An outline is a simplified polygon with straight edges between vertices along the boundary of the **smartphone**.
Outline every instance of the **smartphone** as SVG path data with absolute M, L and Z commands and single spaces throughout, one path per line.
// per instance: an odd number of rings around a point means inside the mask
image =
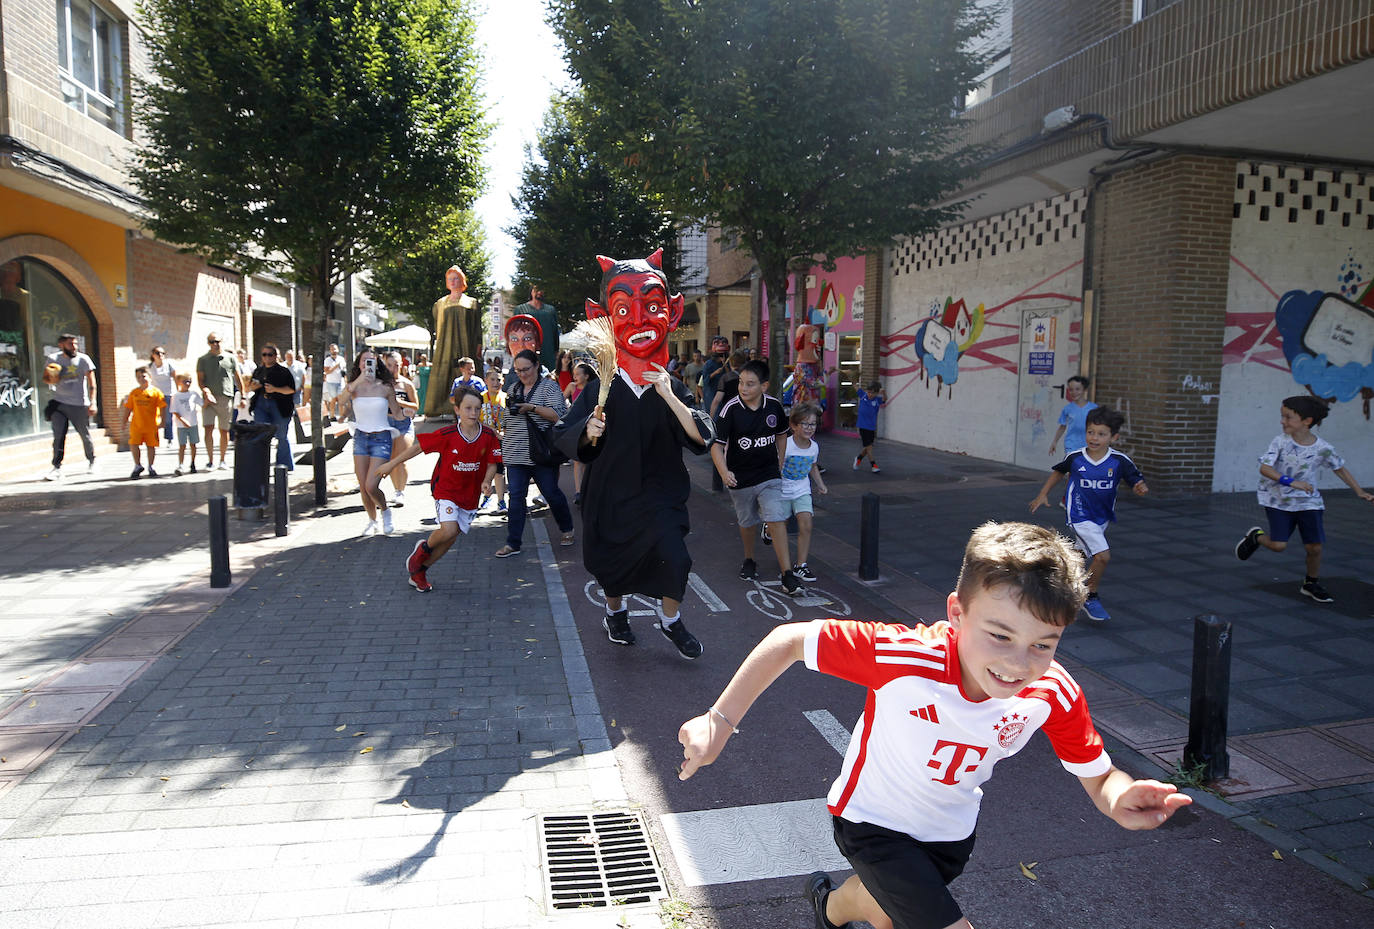
M 368 377 L 375 377 L 376 373 L 376 362 L 375 357 L 371 357 L 364 359 L 364 371 Z

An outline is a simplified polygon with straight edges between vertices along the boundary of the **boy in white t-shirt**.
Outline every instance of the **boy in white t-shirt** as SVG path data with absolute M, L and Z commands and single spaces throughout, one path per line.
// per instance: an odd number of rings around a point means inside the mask
M 1098 809 L 1126 829 L 1155 829 L 1192 800 L 1171 784 L 1137 779 L 1114 767 L 1093 724 L 1081 688 L 1053 658 L 1059 640 L 1083 604 L 1087 592 L 1082 558 L 1067 541 L 1048 528 L 1022 523 L 987 523 L 972 532 L 956 589 L 947 597 L 947 621 L 917 626 L 832 619 L 778 626 L 751 652 L 713 706 L 682 725 L 678 737 L 685 750 L 679 776 L 683 781 L 717 758 L 756 698 L 794 662 L 866 687 L 865 708 L 828 797 L 835 842 L 857 873 L 836 889 L 825 872 L 811 873 L 805 885 L 818 929 L 831 929 L 860 921 L 896 929 L 970 929 L 946 885 L 961 873 L 972 851 L 982 788 L 996 762 L 1022 750 L 1036 729 L 1044 730 L 1064 768 L 1076 776 Z
M 190 446 L 191 461 L 189 469 L 190 473 L 197 473 L 196 463 L 198 436 L 200 421 L 199 412 L 203 405 L 203 400 L 200 392 L 192 389 L 191 377 L 187 373 L 175 376 L 177 391 L 171 396 L 170 411 L 172 420 L 177 432 L 178 450 L 178 465 L 174 474 L 180 477 L 183 473 L 183 464 L 187 447 Z
M 813 479 L 817 493 L 827 494 L 828 490 L 821 475 L 818 463 L 819 446 L 813 438 L 820 419 L 820 409 L 811 403 L 801 403 L 792 409 L 789 416 L 791 435 L 777 445 L 782 483 L 782 497 L 789 510 L 789 514 L 796 517 L 798 530 L 797 557 L 792 570 L 800 581 L 812 582 L 819 580 L 809 567 L 808 560 L 812 529 L 813 513 L 811 496 Z

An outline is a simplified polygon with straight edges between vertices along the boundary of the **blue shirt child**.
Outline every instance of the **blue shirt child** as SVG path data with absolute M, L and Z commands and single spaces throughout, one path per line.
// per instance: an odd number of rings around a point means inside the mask
M 1143 479 L 1141 472 L 1125 454 L 1110 448 L 1100 461 L 1094 462 L 1088 455 L 1084 447 L 1071 452 L 1052 469 L 1067 476 L 1066 503 L 1068 523 L 1090 522 L 1102 525 L 1115 521 L 1114 507 L 1119 484 L 1124 482 L 1133 487 Z
M 864 389 L 859 388 L 857 392 L 858 403 L 857 408 L 857 419 L 856 428 L 866 430 L 876 430 L 877 420 L 879 410 L 886 402 L 884 398 L 879 395 L 870 396 Z
M 1066 452 L 1084 448 L 1086 444 L 1086 419 L 1089 412 L 1099 406 L 1094 402 L 1088 401 L 1080 407 L 1077 403 L 1069 402 L 1063 408 L 1059 416 L 1058 424 L 1066 427 L 1065 434 L 1065 443 L 1063 447 Z

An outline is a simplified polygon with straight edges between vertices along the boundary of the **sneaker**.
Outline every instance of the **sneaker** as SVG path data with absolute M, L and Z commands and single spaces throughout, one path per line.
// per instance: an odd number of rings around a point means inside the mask
M 57 481 L 61 479 L 61 471 L 60 467 L 54 467 L 44 475 L 43 480 L 48 481 Z
M 422 539 L 415 546 L 406 563 L 407 573 L 414 574 L 425 569 L 424 563 L 431 551 L 427 544 L 427 541 Z
M 808 564 L 803 562 L 793 567 L 793 572 L 798 579 L 805 582 L 812 583 L 818 581 L 818 577 L 811 571 Z
M 765 523 L 761 525 L 760 538 L 766 544 L 771 545 L 773 540 L 767 524 Z
M 792 568 L 782 572 L 780 576 L 781 585 L 785 593 L 792 597 L 802 591 L 801 584 Z
M 87 474 L 93 474 L 97 471 L 96 463 L 96 459 L 89 459 L 87 467 Z
M 392 511 L 388 508 L 382 512 L 381 523 L 381 533 L 388 536 L 393 533 L 394 529 Z
M 680 618 L 666 627 L 661 619 L 655 625 L 664 636 L 675 646 L 682 657 L 689 660 L 693 660 L 701 656 L 703 648 L 698 639 L 686 629 L 685 625 Z
M 221 459 L 216 469 L 222 471 L 229 470 L 229 466 L 225 460 Z
M 487 505 L 491 498 L 491 494 L 481 495 L 478 510 L 485 509 Z
M 847 923 L 842 926 L 837 926 L 829 921 L 825 914 L 825 905 L 828 894 L 835 888 L 827 873 L 819 871 L 811 874 L 806 878 L 805 892 L 813 911 L 815 929 L 847 929 L 853 923 Z
M 404 490 L 397 491 L 391 503 L 391 507 L 399 508 L 405 506 L 404 494 Z
M 620 645 L 630 646 L 635 644 L 636 638 L 630 627 L 628 616 L 628 609 L 613 614 L 607 613 L 603 618 L 603 626 L 610 642 Z
M 173 472 L 173 476 L 181 476 L 185 473 L 179 465 Z
M 504 498 L 498 501 L 498 512 L 503 512 L 503 513 L 507 511 L 507 505 Z
M 1301 593 L 1319 603 L 1330 603 L 1335 601 L 1322 585 L 1316 579 L 1307 579 L 1301 587 Z
M 743 561 L 739 571 L 739 578 L 748 580 L 757 578 L 758 575 L 756 562 L 751 558 L 745 558 Z
M 361 534 L 364 537 L 368 537 L 377 535 L 379 531 L 379 526 L 377 520 L 371 519 L 366 524 Z
M 857 471 L 861 463 L 862 459 L 861 457 L 856 457 L 853 463 L 852 470 Z
M 129 478 L 134 479 L 139 479 L 144 472 L 144 468 L 141 465 L 134 468 Z
M 871 463 L 871 473 L 876 474 L 881 473 L 881 468 L 875 463 Z
M 191 464 L 189 469 L 189 473 L 193 474 L 197 473 L 197 468 L 195 464 Z
M 1088 595 L 1083 608 L 1090 619 L 1096 622 L 1103 622 L 1109 619 L 1110 615 L 1102 604 L 1096 593 L 1092 593 Z
M 419 592 L 423 593 L 432 591 L 433 587 L 427 579 L 426 569 L 422 568 L 419 571 L 413 572 L 409 575 L 409 584 Z
M 150 466 L 148 469 L 148 476 L 151 478 L 155 478 L 159 477 L 159 476 L 155 469 Z
M 1244 537 L 1235 545 L 1235 553 L 1238 559 L 1243 561 L 1248 559 L 1257 551 L 1260 546 L 1258 539 L 1264 532 L 1263 528 L 1259 526 L 1249 528 Z

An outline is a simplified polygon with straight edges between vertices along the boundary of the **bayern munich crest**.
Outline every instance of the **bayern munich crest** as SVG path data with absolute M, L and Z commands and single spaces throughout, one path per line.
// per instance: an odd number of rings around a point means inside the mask
M 1027 717 L 1021 714 L 1014 713 L 1003 717 L 999 722 L 994 724 L 994 728 L 997 733 L 999 745 L 1004 749 L 1010 749 L 1021 735 L 1025 728 Z

